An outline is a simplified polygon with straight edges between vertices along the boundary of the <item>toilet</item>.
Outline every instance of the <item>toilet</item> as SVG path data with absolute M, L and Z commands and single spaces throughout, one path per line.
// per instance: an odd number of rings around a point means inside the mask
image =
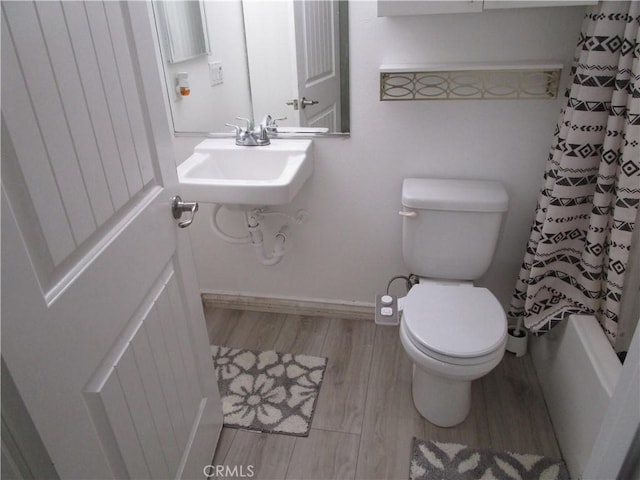
M 419 277 L 419 283 L 413 286 L 404 299 L 400 328 L 401 343 L 413 363 L 412 395 L 415 406 L 422 416 L 435 425 L 449 427 L 459 424 L 468 416 L 471 403 L 471 382 L 485 375 L 498 365 L 504 355 L 507 338 L 507 319 L 501 304 L 488 289 L 474 286 L 472 282 L 482 276 L 490 266 L 498 241 L 503 216 L 508 206 L 508 197 L 503 184 L 492 181 L 446 179 L 408 178 L 403 181 L 402 193 L 403 217 L 402 239 L 403 260 L 411 272 Z

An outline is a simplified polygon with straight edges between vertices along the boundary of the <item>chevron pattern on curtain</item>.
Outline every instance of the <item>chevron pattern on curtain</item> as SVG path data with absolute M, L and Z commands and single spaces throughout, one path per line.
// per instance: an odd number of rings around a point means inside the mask
M 509 312 L 511 318 L 523 318 L 525 326 L 535 333 L 545 332 L 572 313 L 595 314 L 612 345 L 616 345 L 621 297 L 640 196 L 640 2 L 607 2 L 591 7 L 585 17 L 571 72 L 571 80 L 555 131 L 528 244 Z

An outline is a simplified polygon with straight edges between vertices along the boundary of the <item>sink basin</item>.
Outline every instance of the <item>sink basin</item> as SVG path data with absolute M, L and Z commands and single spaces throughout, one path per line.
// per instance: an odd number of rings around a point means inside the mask
M 272 139 L 269 146 L 237 146 L 232 138 L 223 139 L 207 139 L 196 146 L 192 155 L 178 167 L 178 176 L 182 194 L 185 199 L 200 202 L 255 207 L 290 203 L 313 172 L 313 160 L 312 141 L 308 139 Z

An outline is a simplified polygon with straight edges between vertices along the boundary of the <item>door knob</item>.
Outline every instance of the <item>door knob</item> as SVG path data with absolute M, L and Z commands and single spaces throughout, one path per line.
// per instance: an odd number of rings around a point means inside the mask
M 287 103 L 285 104 L 288 105 L 293 106 L 294 111 L 299 109 L 299 104 L 298 99 L 294 99 L 290 101 L 285 102 Z
M 197 202 L 183 202 L 180 196 L 176 195 L 171 198 L 171 210 L 173 218 L 177 220 L 181 218 L 183 212 L 190 212 L 191 216 L 187 220 L 179 221 L 177 225 L 181 228 L 187 228 L 192 223 L 199 206 Z

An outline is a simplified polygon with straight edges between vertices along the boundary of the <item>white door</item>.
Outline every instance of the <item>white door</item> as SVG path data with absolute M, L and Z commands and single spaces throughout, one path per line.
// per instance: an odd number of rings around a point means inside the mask
M 170 135 L 165 114 L 148 2 L 42 2 L 2 2 L 2 355 L 35 426 L 61 478 L 203 478 L 202 469 L 210 463 L 223 420 L 187 233 L 177 226 L 170 212 L 170 197 L 176 193 L 177 182 Z
M 330 132 L 341 132 L 340 117 L 340 89 L 339 14 L 337 1 L 315 0 L 294 1 L 294 14 L 298 83 L 298 106 L 300 114 L 300 126 L 328 128 Z

